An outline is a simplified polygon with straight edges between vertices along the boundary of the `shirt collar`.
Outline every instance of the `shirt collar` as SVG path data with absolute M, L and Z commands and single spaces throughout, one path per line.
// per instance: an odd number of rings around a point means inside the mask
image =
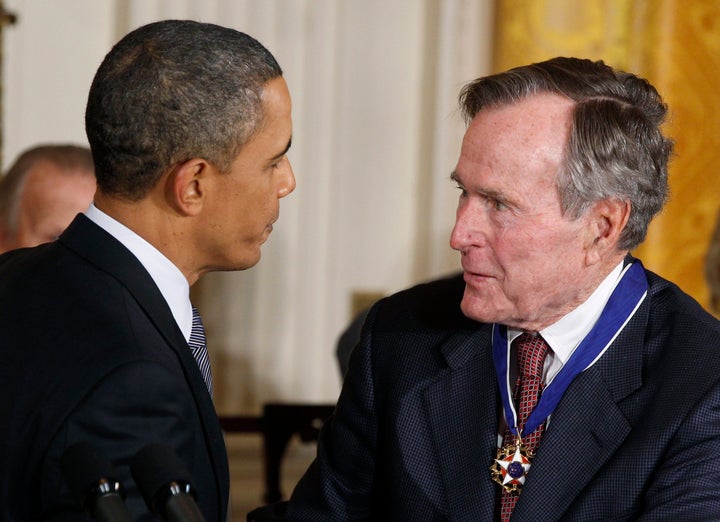
M 565 364 L 579 344 L 590 331 L 597 321 L 617 284 L 623 271 L 623 264 L 622 260 L 600 284 L 587 300 L 555 323 L 540 331 L 539 334 L 545 339 L 552 351 L 554 357 L 558 358 L 561 364 Z M 511 341 L 521 334 L 521 330 L 509 329 L 508 334 L 508 340 Z
M 151 244 L 127 227 L 91 204 L 85 214 L 90 219 L 124 245 L 140 262 L 148 272 L 166 301 L 179 328 L 188 341 L 192 326 L 192 309 L 189 296 L 189 283 L 182 273 L 173 263 Z

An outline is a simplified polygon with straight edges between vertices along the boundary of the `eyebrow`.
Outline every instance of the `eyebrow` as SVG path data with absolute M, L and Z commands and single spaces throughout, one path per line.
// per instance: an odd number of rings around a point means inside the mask
M 505 204 L 509 204 L 509 203 L 505 194 L 499 191 L 493 189 L 475 188 L 474 191 L 483 196 L 489 198 L 494 199 Z M 458 173 L 455 170 L 451 173 L 450 178 L 451 180 L 461 186 L 466 190 L 467 188 L 462 182 Z
M 271 162 L 277 160 L 281 158 L 287 153 L 291 146 L 292 142 L 292 136 L 291 136 L 286 146 L 282 151 L 271 158 L 270 159 Z

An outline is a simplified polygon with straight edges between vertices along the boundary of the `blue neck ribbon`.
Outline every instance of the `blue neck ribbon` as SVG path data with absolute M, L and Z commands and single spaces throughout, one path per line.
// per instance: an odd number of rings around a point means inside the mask
M 560 401 L 564 393 L 576 376 L 592 365 L 599 356 L 607 349 L 637 310 L 647 294 L 648 285 L 643 266 L 638 260 L 627 266 L 598 320 L 591 330 L 582 341 L 554 379 L 543 391 L 539 401 L 527 420 L 522 435 L 529 435 L 548 418 Z M 516 413 L 511 397 L 511 389 L 509 379 L 509 361 L 510 353 L 507 336 L 507 326 L 495 324 L 493 328 L 492 351 L 506 418 L 512 434 L 518 435 Z

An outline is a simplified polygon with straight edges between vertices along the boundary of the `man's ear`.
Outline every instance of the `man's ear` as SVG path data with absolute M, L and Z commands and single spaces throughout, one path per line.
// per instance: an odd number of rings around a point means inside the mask
M 166 180 L 166 197 L 170 206 L 182 215 L 195 216 L 201 211 L 207 183 L 209 171 L 211 167 L 207 161 L 201 158 L 194 158 L 175 166 L 169 173 Z
M 590 211 L 589 240 L 586 246 L 586 259 L 589 266 L 618 251 L 617 246 L 622 232 L 627 224 L 631 210 L 631 202 L 615 199 L 605 199 L 595 203 Z

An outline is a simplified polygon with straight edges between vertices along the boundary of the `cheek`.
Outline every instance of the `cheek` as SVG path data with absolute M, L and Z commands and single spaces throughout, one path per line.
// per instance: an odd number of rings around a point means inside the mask
M 582 244 L 582 238 L 579 231 L 574 230 L 564 231 L 541 236 L 533 248 L 534 254 L 533 265 L 530 269 L 536 274 L 536 278 L 542 278 L 546 284 L 551 286 L 560 285 L 566 285 L 576 278 L 582 267 L 582 261 L 584 257 L 584 250 Z M 539 286 L 544 286 L 541 281 Z
M 236 228 L 244 229 L 244 233 L 248 235 L 252 235 L 257 233 L 258 229 L 263 228 L 269 224 L 272 213 L 272 207 L 269 199 L 262 193 L 255 192 L 251 194 L 246 194 L 239 198 L 235 198 L 232 213 L 234 217 Z
M 549 227 L 539 225 L 523 231 L 513 230 L 497 236 L 495 243 L 495 254 L 511 284 L 526 283 L 542 286 L 542 278 L 553 279 L 555 274 L 565 272 L 574 273 L 583 254 L 582 239 L 578 230 L 554 230 Z

